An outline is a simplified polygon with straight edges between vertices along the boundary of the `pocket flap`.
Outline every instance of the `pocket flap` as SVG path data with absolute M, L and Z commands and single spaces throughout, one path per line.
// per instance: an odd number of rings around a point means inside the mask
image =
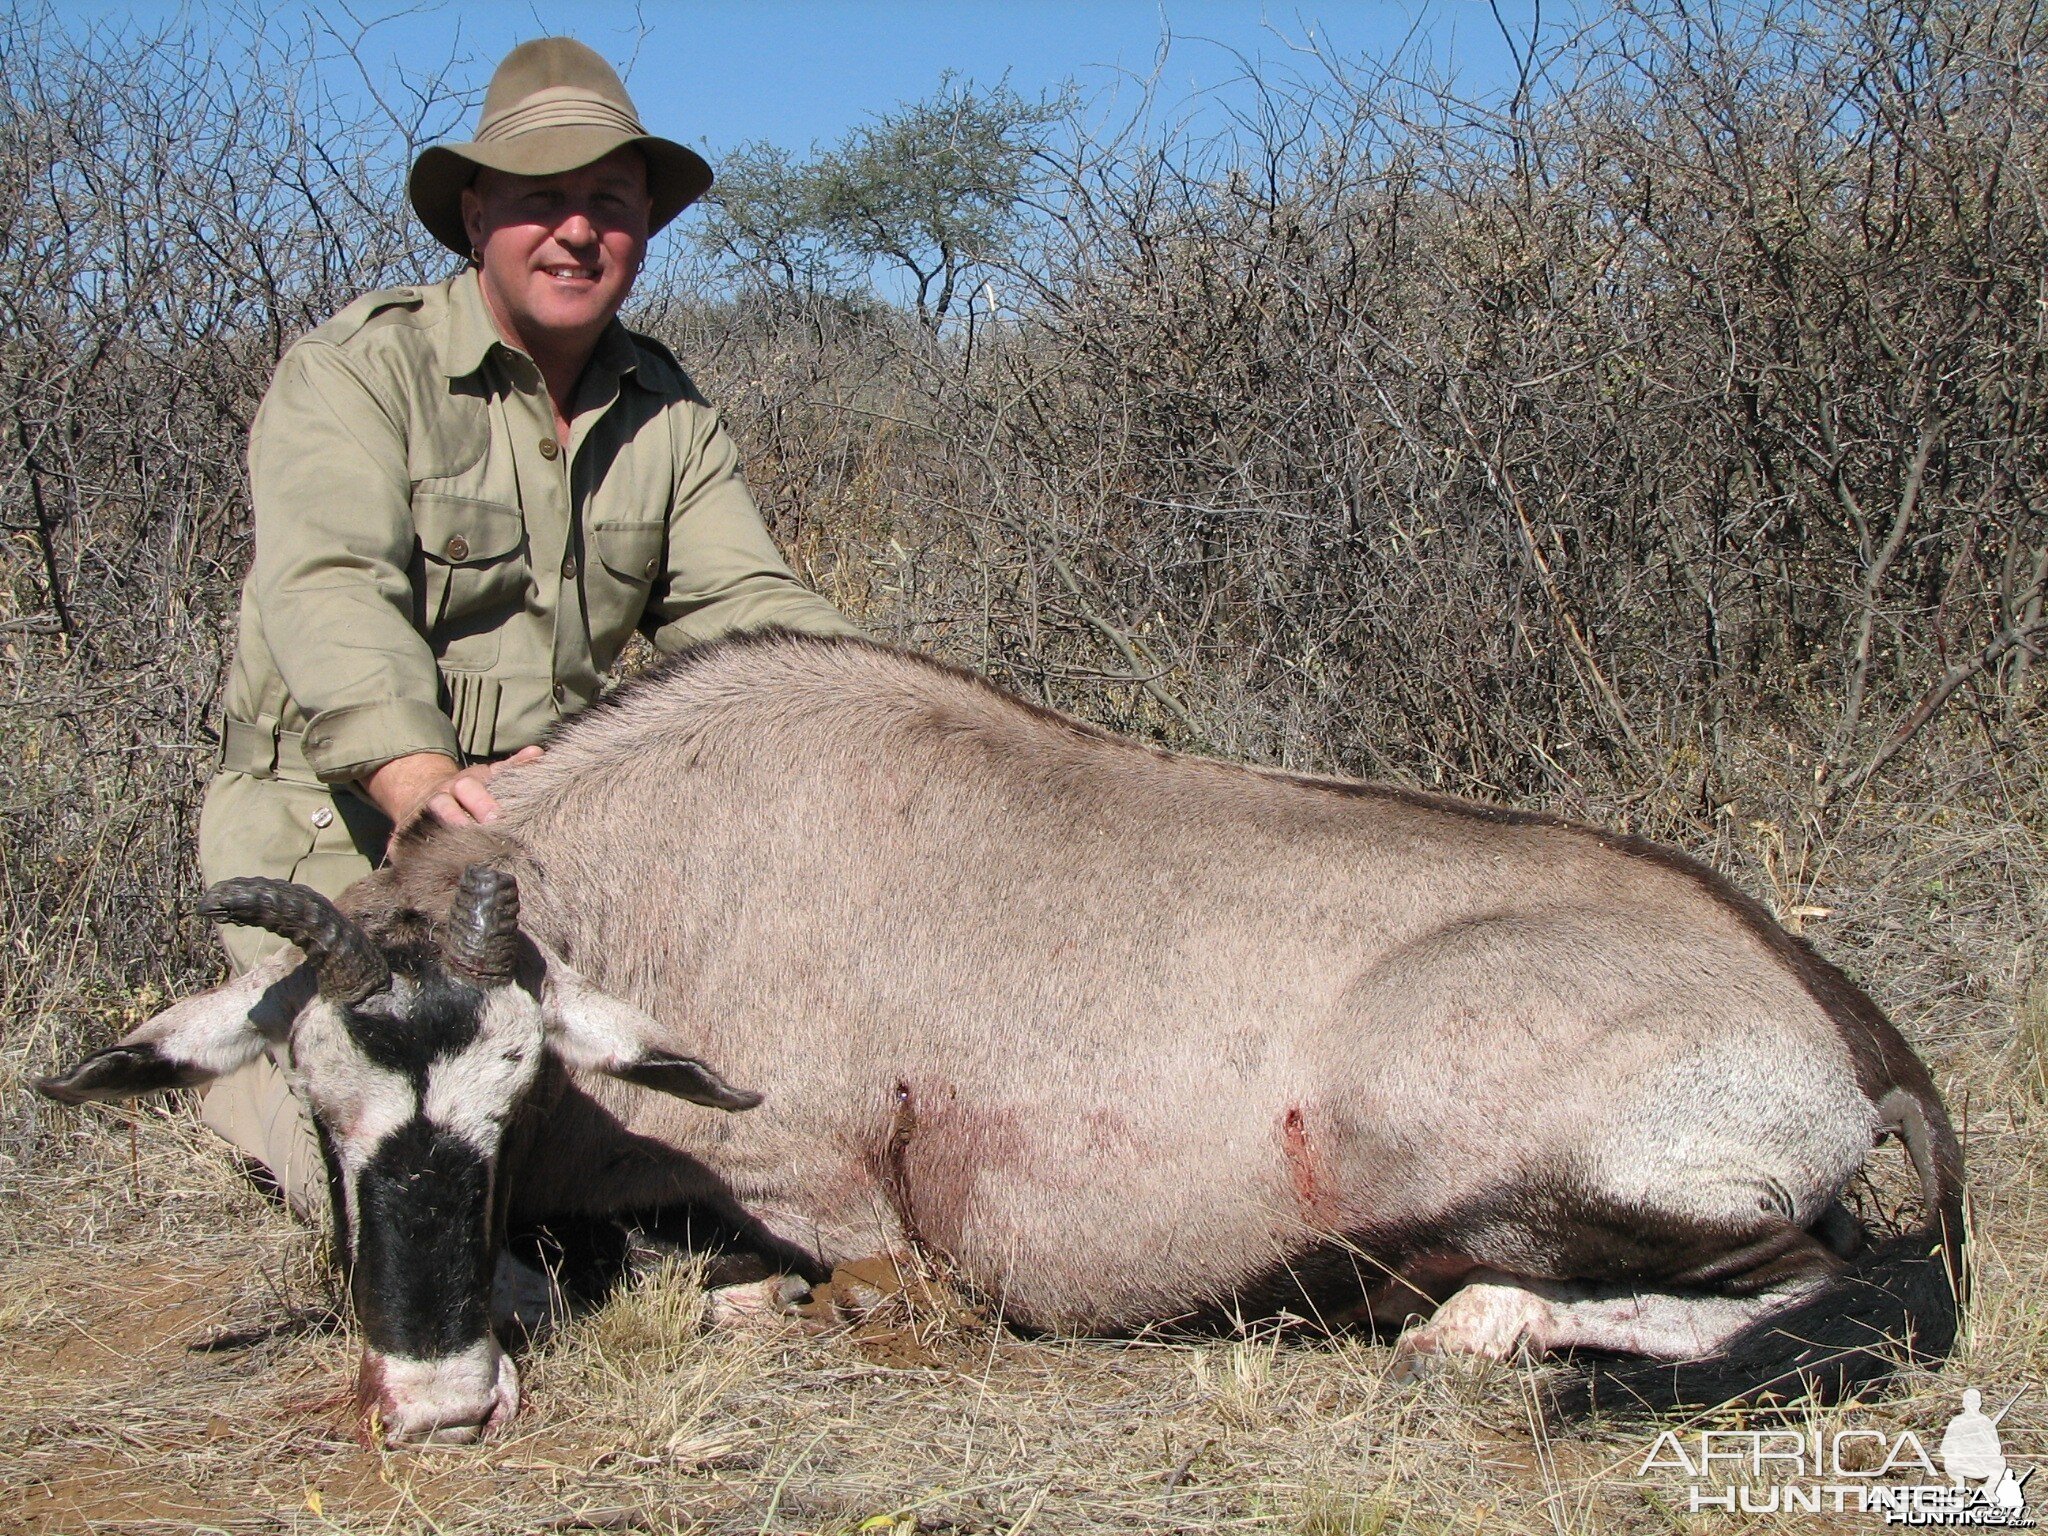
M 413 517 L 422 552 L 429 560 L 452 565 L 478 565 L 501 559 L 518 549 L 524 537 L 523 516 L 517 508 L 495 503 L 431 492 L 420 492 L 413 497 Z
M 667 530 L 666 523 L 598 523 L 590 529 L 592 544 L 601 562 L 615 575 L 637 583 L 650 583 L 661 568 Z

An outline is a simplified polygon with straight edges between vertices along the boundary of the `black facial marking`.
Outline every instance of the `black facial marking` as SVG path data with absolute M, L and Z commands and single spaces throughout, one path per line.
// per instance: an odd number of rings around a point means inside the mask
M 487 1162 L 466 1142 L 417 1116 L 386 1139 L 360 1174 L 356 1188 L 357 1228 L 351 1288 L 358 1318 L 371 1345 L 380 1351 L 420 1359 L 441 1358 L 476 1344 L 486 1333 L 492 1272 L 486 1207 L 490 1183 Z
M 209 1075 L 164 1057 L 152 1044 L 115 1045 L 88 1057 L 68 1073 L 39 1079 L 34 1085 L 38 1092 L 60 1103 L 78 1105 L 93 1101 L 112 1102 L 159 1090 L 190 1086 L 205 1081 Z
M 417 988 L 402 1017 L 394 1018 L 380 1013 L 352 1008 L 342 1010 L 349 1034 L 366 1058 L 379 1067 L 408 1077 L 416 1091 L 423 1091 L 428 1070 L 435 1060 L 461 1051 L 478 1038 L 485 999 L 483 992 L 450 975 L 431 962 L 419 968 L 413 975 Z

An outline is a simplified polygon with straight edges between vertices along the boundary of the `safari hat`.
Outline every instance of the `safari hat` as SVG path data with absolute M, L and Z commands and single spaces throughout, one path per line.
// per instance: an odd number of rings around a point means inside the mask
M 645 157 L 651 202 L 650 233 L 659 230 L 710 187 L 714 173 L 699 155 L 673 141 L 646 133 L 619 76 L 594 50 L 570 38 L 550 36 L 519 45 L 500 63 L 487 90 L 474 142 L 431 146 L 416 159 L 407 182 L 411 204 L 429 232 L 458 255 L 469 256 L 472 248 L 461 217 L 461 194 L 481 167 L 524 176 L 548 176 L 589 165 L 625 145 L 637 146 Z

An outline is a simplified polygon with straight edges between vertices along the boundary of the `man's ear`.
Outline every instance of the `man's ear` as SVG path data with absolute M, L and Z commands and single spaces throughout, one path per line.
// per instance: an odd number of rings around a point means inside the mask
M 733 1087 L 705 1062 L 669 1050 L 658 1043 L 664 1031 L 655 1019 L 644 1011 L 591 985 L 559 958 L 543 950 L 546 969 L 540 1000 L 549 1043 L 565 1064 L 577 1071 L 594 1071 L 707 1106 L 732 1111 L 749 1109 L 762 1102 L 762 1095 Z
M 470 241 L 473 252 L 479 252 L 487 234 L 483 221 L 481 194 L 473 183 L 461 190 L 459 201 L 460 214 L 466 236 Z
M 34 1086 L 47 1097 L 68 1104 L 120 1101 L 153 1091 L 204 1084 L 247 1063 L 273 1041 L 285 1039 L 298 1012 L 317 990 L 297 948 L 288 948 L 220 987 L 173 1005 L 112 1046 L 91 1055 L 64 1073 L 38 1080 Z

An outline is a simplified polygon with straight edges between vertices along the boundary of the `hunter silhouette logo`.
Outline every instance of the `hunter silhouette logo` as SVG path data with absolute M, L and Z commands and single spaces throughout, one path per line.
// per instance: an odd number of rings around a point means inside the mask
M 1983 1412 L 1981 1392 L 1968 1388 L 1939 1441 L 1939 1469 L 1916 1432 L 1856 1428 L 1832 1430 L 1700 1430 L 1687 1437 L 1669 1429 L 1658 1436 L 1638 1469 L 1638 1477 L 1675 1473 L 1688 1479 L 1688 1511 L 1718 1510 L 1747 1513 L 1864 1512 L 1881 1515 L 1887 1524 L 1956 1527 L 2030 1527 L 2025 1489 L 2034 1469 L 2017 1470 L 2004 1454 L 1998 1426 L 2018 1399 L 2018 1394 L 1994 1415 Z
M 2025 1515 L 2024 1484 L 2033 1471 L 2017 1474 L 2004 1457 L 1997 1427 L 2018 1397 L 2013 1398 L 1995 1417 L 1981 1412 L 1981 1393 L 1973 1387 L 1962 1394 L 1962 1410 L 1952 1418 L 1942 1438 L 1940 1452 L 1943 1469 L 1957 1488 L 1974 1484 L 1996 1509 Z

